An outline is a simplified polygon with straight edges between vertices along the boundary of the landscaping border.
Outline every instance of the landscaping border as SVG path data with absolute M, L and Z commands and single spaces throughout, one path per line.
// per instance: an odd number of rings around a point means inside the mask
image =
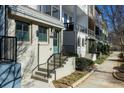
M 95 69 L 94 69 L 91 71 L 83 77 L 81 78 L 70 86 L 72 86 L 72 88 L 76 87 L 81 83 L 84 81 L 91 75 L 95 72 Z
M 87 74 L 83 77 L 78 80 L 71 85 L 66 88 L 74 88 L 78 86 L 78 85 L 84 81 L 91 75 L 95 72 L 95 69 L 92 70 Z M 50 88 L 56 88 L 53 83 L 52 81 L 50 84 Z

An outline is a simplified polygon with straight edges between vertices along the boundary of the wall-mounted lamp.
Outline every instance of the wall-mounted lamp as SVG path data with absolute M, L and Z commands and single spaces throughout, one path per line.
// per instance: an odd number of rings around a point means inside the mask
M 50 38 L 51 38 L 55 37 L 52 35 L 54 34 L 53 27 L 51 27 L 50 31 L 51 29 Z

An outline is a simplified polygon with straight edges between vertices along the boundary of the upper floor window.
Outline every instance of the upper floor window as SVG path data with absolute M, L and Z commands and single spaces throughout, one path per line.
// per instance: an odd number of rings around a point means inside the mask
M 47 35 L 48 31 L 47 33 L 47 28 L 42 26 L 39 26 L 38 35 L 38 40 L 43 42 L 47 42 L 48 41 L 47 37 L 48 39 L 48 33 Z
M 93 5 L 90 5 L 90 12 L 93 16 Z
M 67 23 L 68 16 L 65 12 L 64 15 L 64 23 Z
M 82 38 L 82 46 L 86 45 L 85 44 L 84 38 Z
M 80 38 L 78 36 L 78 40 L 77 43 L 80 48 Z
M 73 22 L 73 19 L 70 15 L 69 17 L 69 21 L 70 23 Z
M 59 9 L 58 9 L 55 7 L 53 7 L 52 11 L 53 9 L 52 14 L 52 16 L 59 19 L 60 17 L 59 13 L 60 13 Z
M 43 5 L 43 12 L 49 15 L 51 15 L 51 5 Z
M 16 36 L 18 41 L 29 41 L 29 24 L 24 22 L 18 21 L 16 21 Z

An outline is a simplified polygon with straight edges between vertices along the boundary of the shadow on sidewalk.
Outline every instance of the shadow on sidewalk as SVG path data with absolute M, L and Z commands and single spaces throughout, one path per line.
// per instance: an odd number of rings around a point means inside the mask
M 123 62 L 124 64 L 124 61 L 121 59 L 107 59 L 110 61 L 121 62 Z
M 105 73 L 112 74 L 112 72 L 109 72 L 96 69 L 95 72 Z

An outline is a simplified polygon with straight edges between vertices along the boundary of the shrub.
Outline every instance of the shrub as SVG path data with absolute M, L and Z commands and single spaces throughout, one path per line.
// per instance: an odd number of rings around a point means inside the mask
M 123 56 L 124 58 L 123 53 L 121 53 L 117 56 L 120 58 L 123 58 Z
M 98 58 L 98 59 L 94 62 L 98 64 L 102 64 L 104 61 L 109 55 L 102 55 L 102 56 Z
M 95 63 L 91 60 L 86 58 L 76 58 L 76 70 L 82 70 L 80 71 L 87 70 L 87 68 L 88 68 L 94 64 Z

